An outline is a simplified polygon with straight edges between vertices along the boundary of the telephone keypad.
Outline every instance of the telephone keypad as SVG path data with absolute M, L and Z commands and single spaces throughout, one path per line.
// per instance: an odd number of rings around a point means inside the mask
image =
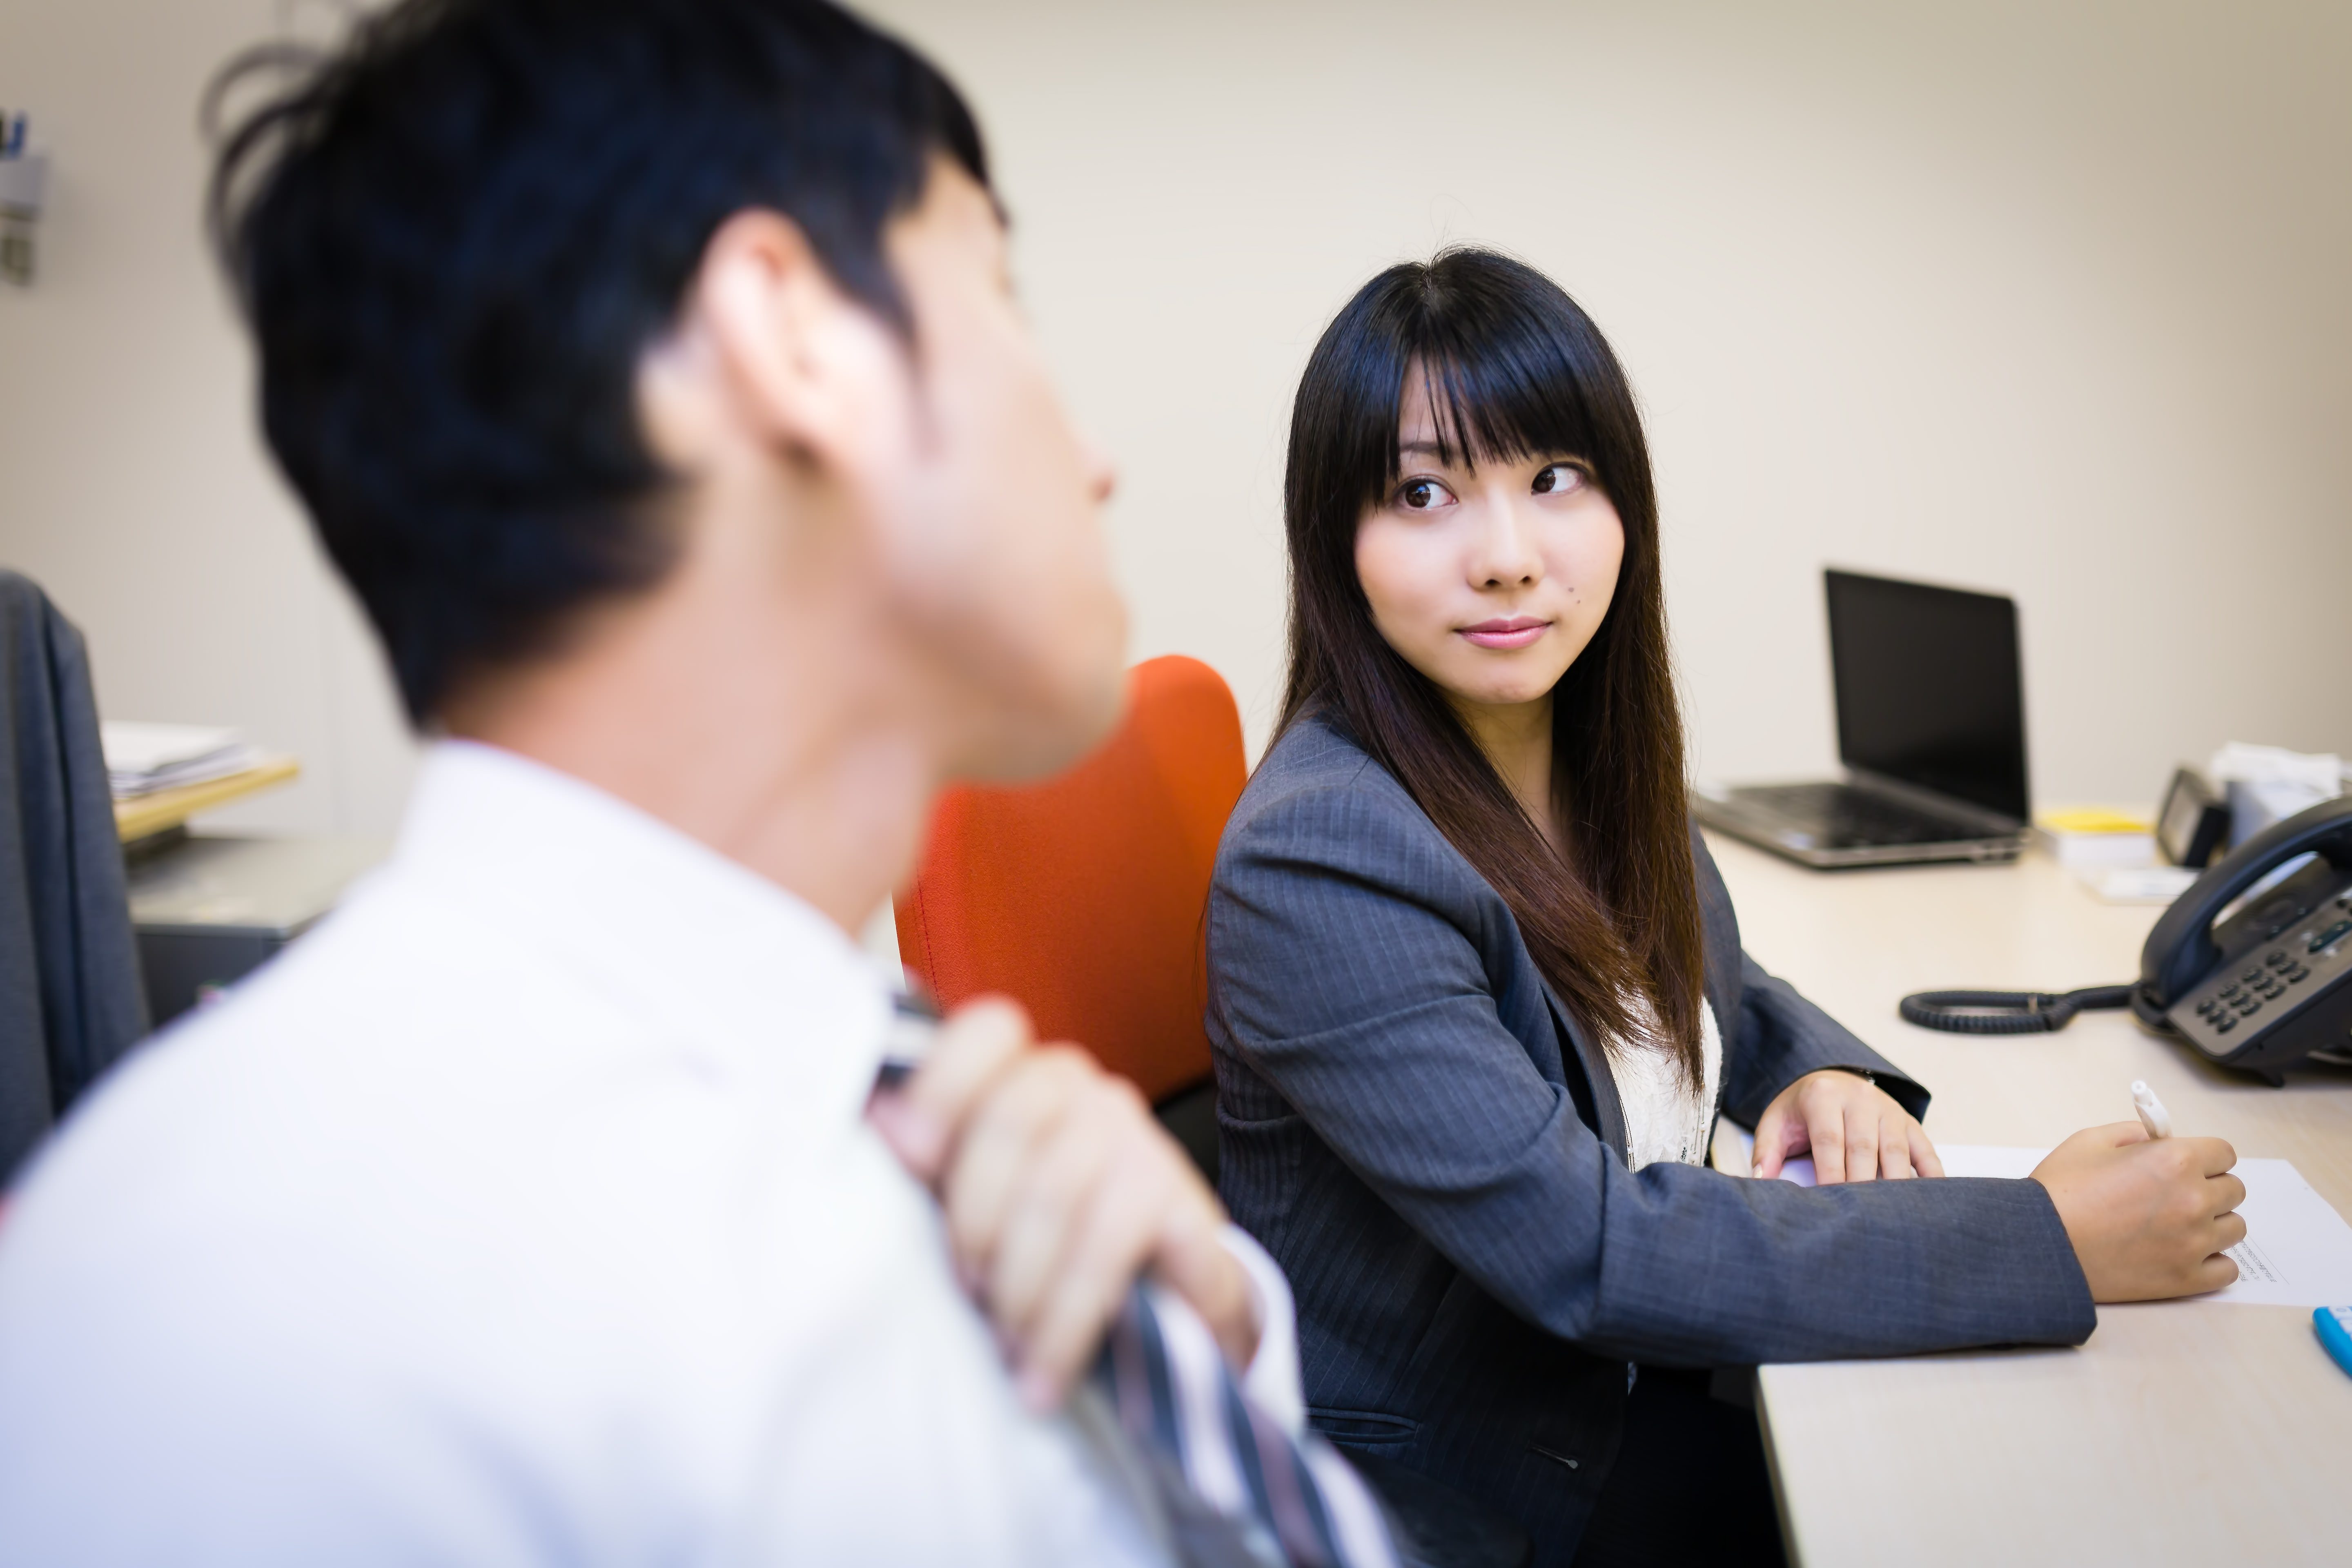
M 2228 1060 L 2244 1050 L 2261 1051 L 2273 1029 L 2293 1029 L 2306 1006 L 2326 1006 L 2352 973 L 2352 891 L 2340 889 L 2328 895 L 2315 910 L 2284 924 L 2251 950 L 2242 952 L 2180 996 L 2168 1013 L 2171 1024 L 2214 1058 Z

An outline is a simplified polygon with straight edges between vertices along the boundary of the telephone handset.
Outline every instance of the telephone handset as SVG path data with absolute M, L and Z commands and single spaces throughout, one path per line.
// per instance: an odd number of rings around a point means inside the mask
M 2183 1039 L 2217 1063 L 2257 1073 L 2278 1083 L 2283 1068 L 2318 1052 L 2338 1060 L 2352 1058 L 2352 796 L 2320 803 L 2255 835 L 2207 870 L 2159 919 L 2146 942 L 2138 983 L 2056 994 L 1979 992 L 1923 993 L 1902 999 L 1901 1013 L 1910 1022 L 1953 1032 L 2005 1034 L 2060 1029 L 2079 1009 L 2129 1005 L 2147 1027 Z M 2264 887 L 2282 867 L 2308 857 L 2307 863 Z

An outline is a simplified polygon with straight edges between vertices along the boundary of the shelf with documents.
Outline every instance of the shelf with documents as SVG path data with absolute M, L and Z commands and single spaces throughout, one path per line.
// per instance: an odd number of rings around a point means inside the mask
M 190 816 L 292 781 L 299 774 L 299 762 L 289 756 L 266 758 L 256 766 L 219 778 L 113 802 L 119 839 L 127 845 L 184 825 Z

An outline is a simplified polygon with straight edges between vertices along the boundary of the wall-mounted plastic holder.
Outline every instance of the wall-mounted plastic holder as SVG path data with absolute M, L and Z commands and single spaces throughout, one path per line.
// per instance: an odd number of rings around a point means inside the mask
M 20 114 L 11 123 L 0 122 L 0 279 L 21 286 L 32 283 L 36 268 L 36 231 L 44 199 L 48 163 L 47 156 L 25 149 L 26 121 Z

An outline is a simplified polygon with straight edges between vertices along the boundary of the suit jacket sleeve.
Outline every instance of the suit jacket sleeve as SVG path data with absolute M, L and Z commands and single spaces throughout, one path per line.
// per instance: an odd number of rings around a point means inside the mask
M 1211 907 L 1212 1028 L 1287 1101 L 1354 1174 L 1468 1277 L 1525 1320 L 1599 1352 L 1666 1364 L 1734 1364 L 1915 1352 L 1998 1342 L 2080 1342 L 2095 1324 L 2083 1277 L 2047 1194 L 2034 1182 L 1912 1181 L 1809 1190 L 1671 1163 L 1630 1173 L 1497 1014 L 1496 988 L 1515 983 L 1500 955 L 1517 951 L 1507 908 L 1399 792 L 1318 785 L 1265 804 L 1234 824 L 1223 850 Z M 1741 1026 L 1761 1031 L 1758 1084 L 1811 1057 L 1786 988 L 1767 980 Z M 1344 1248 L 1344 1236 L 1291 1240 Z

